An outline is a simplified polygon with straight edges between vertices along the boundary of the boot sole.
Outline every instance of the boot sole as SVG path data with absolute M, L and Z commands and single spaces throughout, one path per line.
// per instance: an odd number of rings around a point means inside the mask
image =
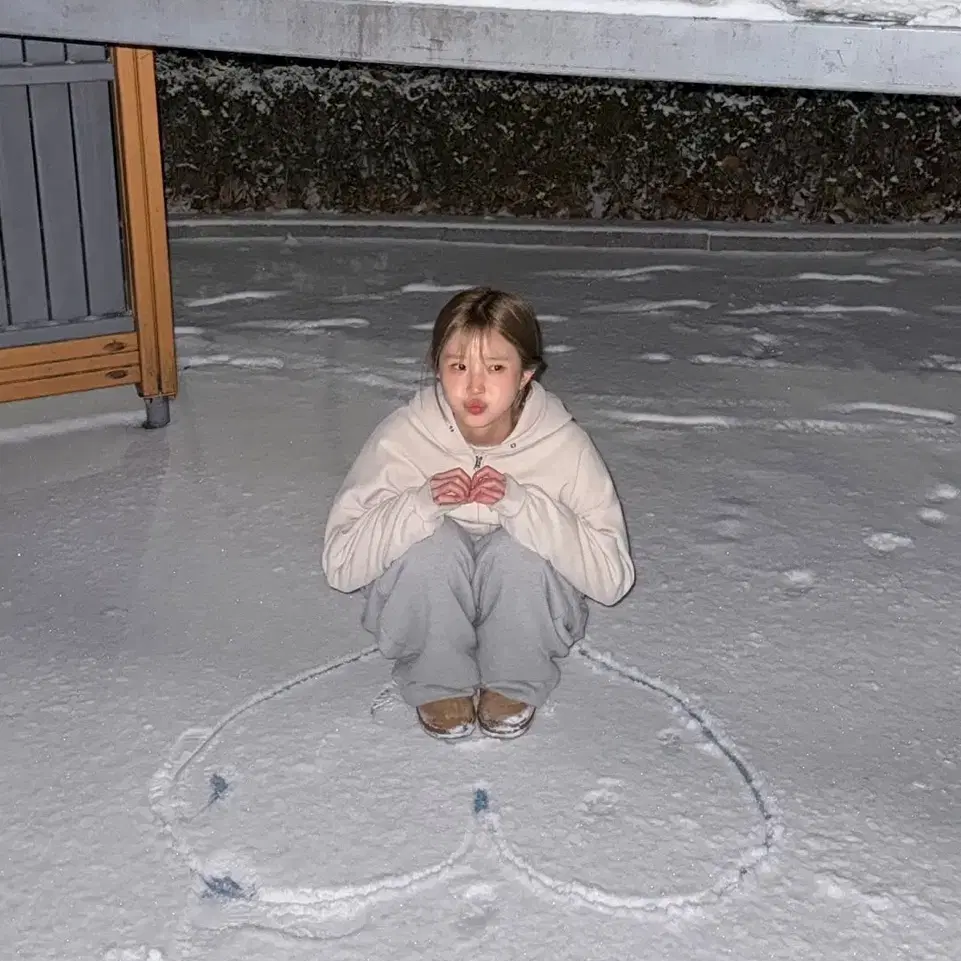
M 489 737 L 500 740 L 510 740 L 518 738 L 527 732 L 533 723 L 535 712 L 532 712 L 529 718 L 516 727 L 489 727 L 479 720 L 478 724 L 483 734 Z
M 450 730 L 440 729 L 429 726 L 423 722 L 418 714 L 418 720 L 423 731 L 430 736 L 435 739 L 443 741 L 456 741 L 468 738 L 474 733 L 476 725 L 472 722 L 470 725 L 466 725 Z

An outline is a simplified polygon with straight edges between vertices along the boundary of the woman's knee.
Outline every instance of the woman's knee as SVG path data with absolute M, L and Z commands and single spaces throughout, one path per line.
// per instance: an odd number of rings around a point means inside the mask
M 427 538 L 411 546 L 391 567 L 384 576 L 393 575 L 390 579 L 413 576 L 418 577 L 428 575 L 433 581 L 439 575 L 449 574 L 456 575 L 461 574 L 472 575 L 475 566 L 470 538 L 455 522 L 445 519 L 438 529 Z
M 416 609 L 430 598 L 451 594 L 463 604 L 472 605 L 472 584 L 474 572 L 474 563 L 470 540 L 453 521 L 446 519 L 441 526 L 429 537 L 413 545 L 365 590 L 366 602 L 363 618 L 364 626 L 375 632 L 385 610 Z
M 526 604 L 543 603 L 561 632 L 576 640 L 582 637 L 586 626 L 587 606 L 585 598 L 545 558 L 525 547 L 501 529 L 484 539 L 478 546 L 473 588 L 480 604 L 492 591 L 500 597 L 508 586 L 513 589 L 511 593 L 528 591 Z M 535 596 L 542 601 L 534 602 Z
M 404 557 L 415 557 L 429 559 L 439 563 L 472 558 L 472 547 L 469 535 L 454 521 L 446 517 L 433 534 L 409 548 Z
M 549 562 L 536 553 L 523 546 L 503 529 L 499 529 L 483 539 L 477 547 L 476 554 L 478 568 L 494 566 L 505 573 L 512 572 L 518 575 L 528 575 L 532 573 L 550 570 Z

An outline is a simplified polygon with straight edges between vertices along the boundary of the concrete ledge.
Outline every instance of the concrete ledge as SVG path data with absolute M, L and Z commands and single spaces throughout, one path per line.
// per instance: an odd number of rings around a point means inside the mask
M 512 7 L 374 0 L 113 0 L 68 4 L 60 0 L 4 0 L 0 15 L 0 34 L 5 34 L 226 52 L 232 51 L 342 61 L 683 82 L 942 95 L 961 95 L 961 60 L 958 56 L 960 29 L 791 19 L 772 6 L 769 13 L 782 19 L 762 21 L 711 19 L 712 9 L 705 6 L 703 17 L 636 15 L 613 10 L 524 8 L 520 0 Z
M 436 218 L 403 218 L 294 215 L 288 213 L 262 216 L 171 216 L 169 227 L 171 240 L 233 242 L 268 240 L 283 243 L 331 240 L 423 242 L 491 246 L 688 250 L 692 251 L 797 253 L 856 252 L 891 249 L 961 251 L 961 229 L 930 226 L 833 227 L 797 225 L 736 225 L 701 223 L 635 223 L 592 221 L 533 222 L 520 220 L 496 221 Z

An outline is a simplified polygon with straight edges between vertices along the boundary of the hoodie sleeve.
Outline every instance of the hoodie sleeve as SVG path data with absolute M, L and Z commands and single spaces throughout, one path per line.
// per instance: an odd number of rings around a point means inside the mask
M 430 493 L 429 481 L 403 453 L 403 446 L 392 436 L 390 417 L 375 432 L 362 449 L 337 494 L 327 521 L 322 559 L 323 570 L 331 587 L 346 593 L 353 592 L 377 579 L 391 564 L 412 546 L 433 534 L 442 522 L 446 509 L 435 504 Z
M 607 468 L 592 442 L 585 435 L 583 448 L 579 456 L 573 485 L 565 504 L 553 499 L 541 488 L 533 484 L 522 485 L 509 476 L 506 495 L 493 509 L 499 513 L 503 528 L 521 544 L 544 558 L 580 592 L 606 606 L 614 605 L 630 590 L 635 578 L 623 511 Z

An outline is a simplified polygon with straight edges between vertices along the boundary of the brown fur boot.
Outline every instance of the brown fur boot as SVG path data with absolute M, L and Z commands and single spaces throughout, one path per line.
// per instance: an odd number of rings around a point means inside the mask
M 473 699 L 469 697 L 452 697 L 429 702 L 417 708 L 417 714 L 421 725 L 428 734 L 441 740 L 456 740 L 468 737 L 472 734 L 475 726 L 475 712 Z
M 525 733 L 532 723 L 536 708 L 521 701 L 511 699 L 497 692 L 485 689 L 481 691 L 477 712 L 477 719 L 483 732 L 489 736 L 501 739 L 510 739 L 518 737 Z

